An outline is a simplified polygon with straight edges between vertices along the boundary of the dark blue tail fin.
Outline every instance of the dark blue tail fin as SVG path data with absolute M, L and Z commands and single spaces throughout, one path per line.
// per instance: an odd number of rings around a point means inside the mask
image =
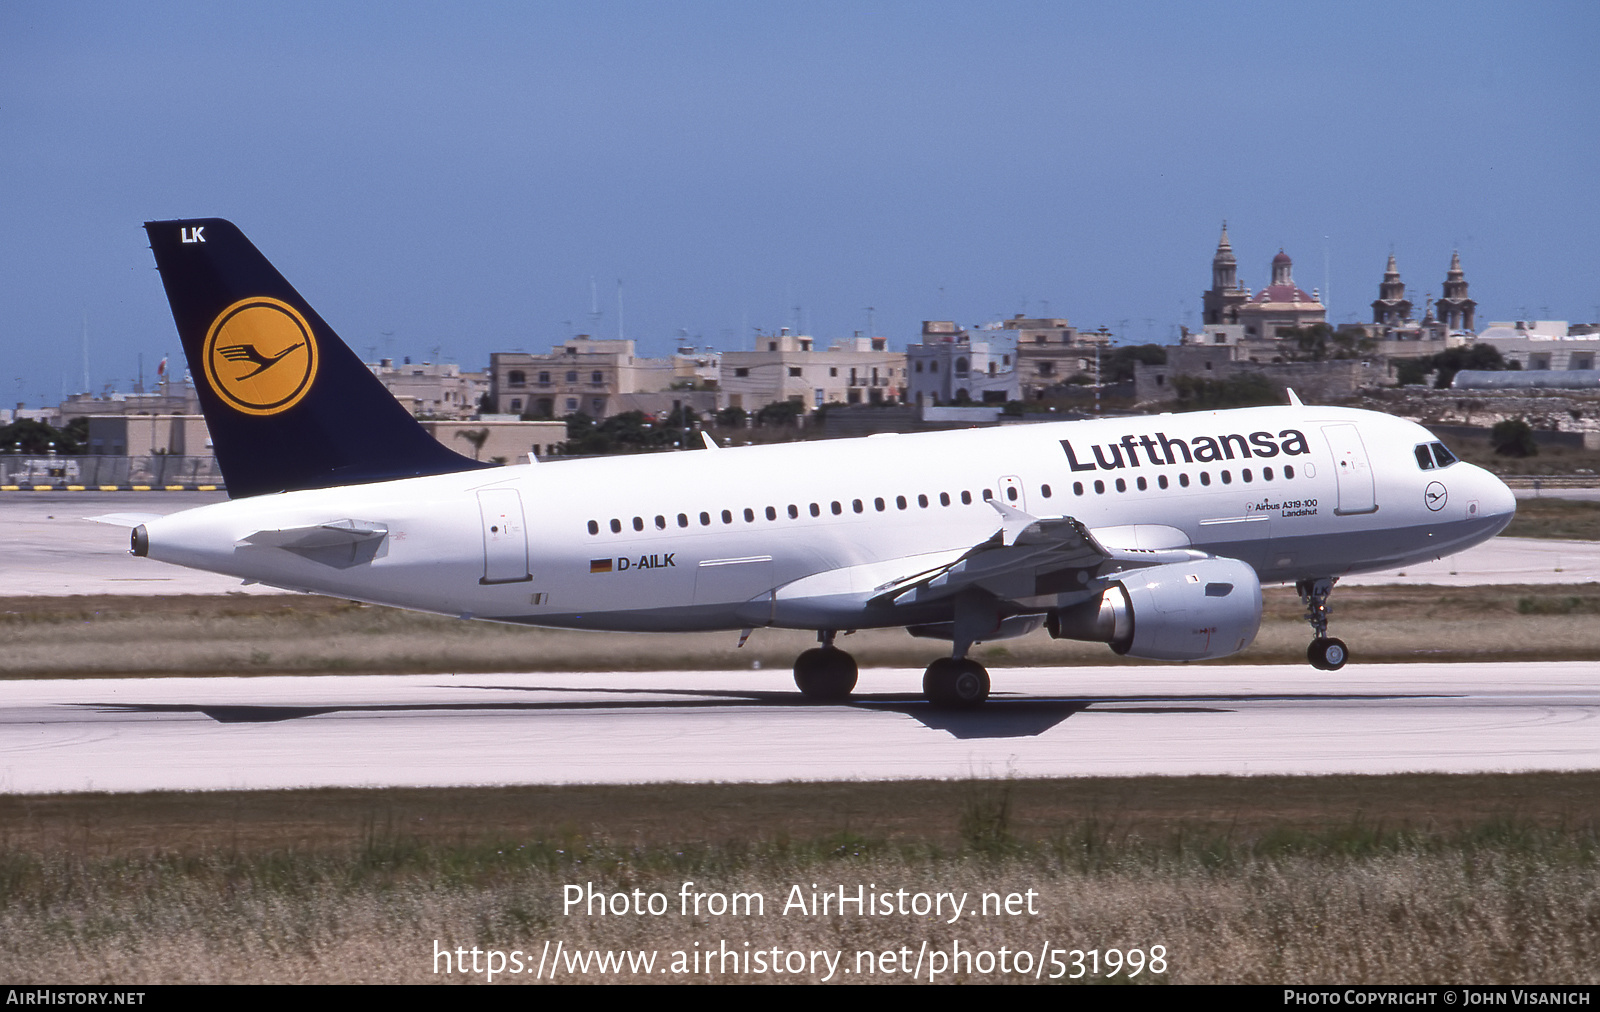
M 464 471 L 487 466 L 457 454 L 431 437 L 233 223 L 218 218 L 145 223 L 229 495 L 235 498 L 273 492 L 367 483 L 413 476 Z

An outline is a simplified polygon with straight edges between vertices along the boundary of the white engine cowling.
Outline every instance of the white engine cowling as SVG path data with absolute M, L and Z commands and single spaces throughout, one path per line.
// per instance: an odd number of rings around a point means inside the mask
M 1209 558 L 1125 572 L 1100 598 L 1050 614 L 1046 624 L 1053 637 L 1107 642 L 1118 654 L 1152 660 L 1197 660 L 1219 658 L 1241 651 L 1253 641 L 1260 627 L 1263 599 L 1258 578 L 1250 566 L 1236 559 Z

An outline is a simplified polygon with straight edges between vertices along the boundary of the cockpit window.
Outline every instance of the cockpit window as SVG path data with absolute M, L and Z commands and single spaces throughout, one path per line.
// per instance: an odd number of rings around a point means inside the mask
M 1458 458 L 1440 442 L 1427 443 L 1414 446 L 1414 452 L 1419 468 L 1425 470 L 1448 467 L 1458 462 Z

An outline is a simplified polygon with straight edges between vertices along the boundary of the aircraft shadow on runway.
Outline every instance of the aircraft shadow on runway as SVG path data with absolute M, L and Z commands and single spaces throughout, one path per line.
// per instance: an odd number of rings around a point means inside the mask
M 310 705 L 79 703 L 109 713 L 199 713 L 220 723 L 270 723 L 335 713 L 395 713 L 495 711 L 526 711 L 543 712 L 616 710 L 653 711 L 749 708 L 840 708 L 899 713 L 961 740 L 1038 736 L 1078 713 L 1192 714 L 1233 712 L 1232 704 L 1264 703 L 1382 701 L 1442 698 L 1436 694 L 1267 694 L 1068 696 L 992 696 L 982 707 L 969 711 L 938 710 L 919 696 L 899 693 L 860 694 L 841 704 L 808 700 L 797 692 L 643 689 L 611 689 L 567 686 L 455 685 L 440 688 L 517 692 L 556 692 L 613 697 L 604 699 L 479 702 Z

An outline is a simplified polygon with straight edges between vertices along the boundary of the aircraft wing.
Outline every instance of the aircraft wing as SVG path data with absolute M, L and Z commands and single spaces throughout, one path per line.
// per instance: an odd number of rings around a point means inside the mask
M 1100 589 L 1099 579 L 1108 573 L 1204 557 L 1204 553 L 1185 548 L 1129 548 L 1104 545 L 1086 526 L 1070 516 L 1037 517 L 993 499 L 989 503 L 1001 515 L 1001 526 L 991 537 L 969 549 L 956 559 L 931 570 L 913 574 L 879 588 L 876 603 L 903 605 L 939 600 L 975 586 L 1001 598 L 1013 600 Z

